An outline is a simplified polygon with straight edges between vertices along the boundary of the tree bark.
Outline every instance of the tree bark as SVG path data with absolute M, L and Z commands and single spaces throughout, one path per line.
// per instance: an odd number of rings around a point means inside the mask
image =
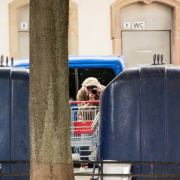
M 68 50 L 68 20 L 69 0 L 31 0 L 30 3 L 30 90 L 29 103 L 30 125 L 30 180 L 72 180 L 74 179 L 72 158 L 70 140 L 70 119 L 69 96 L 68 79 L 69 81 Z

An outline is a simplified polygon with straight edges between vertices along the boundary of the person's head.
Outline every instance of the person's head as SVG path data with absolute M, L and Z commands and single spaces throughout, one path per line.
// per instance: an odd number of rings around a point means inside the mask
M 100 84 L 99 83 L 97 79 L 93 77 L 88 77 L 90 78 L 85 79 L 83 83 L 82 84 L 82 85 L 85 89 L 88 94 L 91 94 L 92 93 L 92 89 L 95 85 L 96 87 Z

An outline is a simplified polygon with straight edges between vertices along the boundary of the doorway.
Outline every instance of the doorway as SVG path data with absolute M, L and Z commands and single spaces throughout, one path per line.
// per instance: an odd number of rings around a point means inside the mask
M 145 4 L 141 3 L 135 3 L 124 7 L 121 10 L 121 25 L 122 47 L 122 53 L 126 58 L 128 63 L 128 67 L 133 67 L 138 66 L 142 64 L 153 64 L 153 53 L 163 53 L 164 61 L 167 65 L 171 63 L 171 43 L 172 21 L 172 8 L 158 3 Z
M 122 48 L 122 52 L 123 54 L 126 58 L 128 62 L 128 67 L 133 67 L 138 66 L 143 64 L 147 64 L 148 65 L 153 63 L 153 54 L 156 53 L 162 53 L 163 55 L 164 63 L 166 64 L 170 64 L 170 37 L 170 31 L 123 31 L 122 34 L 122 44 L 123 44 Z

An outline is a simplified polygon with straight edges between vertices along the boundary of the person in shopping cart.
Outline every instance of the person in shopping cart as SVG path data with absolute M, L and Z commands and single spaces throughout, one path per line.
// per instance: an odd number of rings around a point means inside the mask
M 100 94 L 105 88 L 105 86 L 101 85 L 96 78 L 92 77 L 88 77 L 90 78 L 85 79 L 80 90 L 78 91 L 77 96 L 77 101 L 90 101 L 99 100 L 100 98 Z M 99 106 L 99 103 L 95 103 L 87 102 L 89 103 L 84 103 L 77 106 L 79 106 L 79 110 L 86 109 L 87 112 L 86 113 L 82 113 L 82 111 L 79 111 L 78 114 L 78 121 L 88 120 L 92 119 L 93 115 L 93 111 L 90 111 L 93 106 Z M 80 156 L 86 156 L 90 155 L 89 148 L 90 147 L 81 147 L 79 152 Z M 81 170 L 82 172 L 85 165 L 85 164 L 81 164 L 80 172 Z M 88 157 L 82 157 L 79 159 L 84 160 L 88 160 Z M 83 152 L 81 150 L 88 150 Z

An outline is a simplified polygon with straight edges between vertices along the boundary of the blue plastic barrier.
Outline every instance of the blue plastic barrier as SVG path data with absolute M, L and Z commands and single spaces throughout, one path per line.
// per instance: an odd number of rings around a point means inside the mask
M 11 70 L 9 69 L 0 69 L 0 110 L 1 111 L 0 116 L 0 160 L 3 161 L 10 161 L 11 155 L 11 135 L 10 137 L 11 119 L 10 113 L 11 107 L 11 80 L 10 82 Z M 2 164 L 2 168 L 0 170 L 1 173 L 10 173 L 10 165 L 8 164 Z M 1 179 L 5 179 L 6 178 L 1 178 L 0 176 Z
M 29 87 L 29 74 L 28 70 L 23 69 L 19 70 L 14 68 L 13 69 L 9 68 L 0 68 L 0 113 L 0 155 L 0 161 L 29 161 L 30 157 L 29 146 L 29 113 L 28 109 Z M 0 172 L 9 174 L 10 173 L 29 173 L 29 168 L 30 168 L 29 164 L 2 164 L 2 168 Z M 0 177 L 0 179 L 5 180 L 15 179 L 22 180 L 28 180 L 30 177 Z
M 180 158 L 179 154 L 180 150 L 180 138 L 179 134 L 180 126 L 180 67 L 158 66 L 151 66 L 147 67 L 128 69 L 123 72 L 111 82 L 101 94 L 100 112 L 100 159 L 108 160 L 129 161 L 149 161 L 172 162 L 180 162 Z M 137 174 L 180 174 L 179 170 L 180 166 L 176 165 L 133 165 L 130 172 Z

